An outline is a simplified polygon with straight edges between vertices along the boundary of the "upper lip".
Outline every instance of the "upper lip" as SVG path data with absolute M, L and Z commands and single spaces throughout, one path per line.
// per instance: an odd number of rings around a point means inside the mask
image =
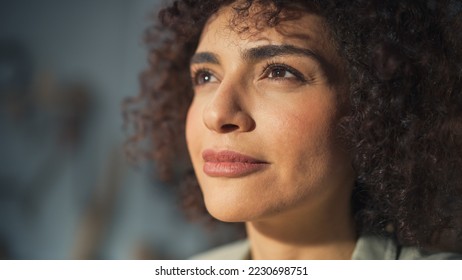
M 268 163 L 268 162 L 258 159 L 252 157 L 247 155 L 232 151 L 228 150 L 217 151 L 209 149 L 203 151 L 202 156 L 205 162 L 229 162 L 252 163 Z

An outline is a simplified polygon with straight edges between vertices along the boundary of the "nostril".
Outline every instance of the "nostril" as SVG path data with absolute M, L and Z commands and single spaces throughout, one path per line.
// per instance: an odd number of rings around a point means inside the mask
M 224 133 L 231 132 L 235 130 L 239 129 L 239 126 L 234 124 L 225 124 L 221 126 L 221 131 Z

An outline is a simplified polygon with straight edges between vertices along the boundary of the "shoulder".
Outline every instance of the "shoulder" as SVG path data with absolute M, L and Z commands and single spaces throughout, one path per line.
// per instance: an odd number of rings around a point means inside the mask
M 368 235 L 366 236 L 361 236 L 358 240 L 352 258 L 358 260 L 421 260 L 425 259 L 430 260 L 447 260 L 451 259 L 458 260 L 462 260 L 462 254 L 451 252 L 434 252 L 428 251 L 415 247 L 400 246 L 391 238 Z
M 196 255 L 190 258 L 192 260 L 244 260 L 249 258 L 250 252 L 250 246 L 248 240 L 241 240 L 235 242 L 218 247 L 202 253 Z

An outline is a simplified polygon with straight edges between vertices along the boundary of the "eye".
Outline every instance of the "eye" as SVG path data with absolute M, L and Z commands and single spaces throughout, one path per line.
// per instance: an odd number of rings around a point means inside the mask
M 274 67 L 273 69 L 269 69 L 268 79 L 269 78 L 292 78 L 296 76 L 293 74 L 287 69 L 283 67 Z
M 199 69 L 201 70 L 194 71 L 192 77 L 193 85 L 196 86 L 204 85 L 205 84 L 215 82 L 217 81 L 217 78 L 213 75 L 211 71 L 206 69 Z
M 292 67 L 289 66 L 284 64 L 277 64 L 269 63 L 271 64 L 267 65 L 264 71 L 263 76 L 265 78 L 276 80 L 295 80 L 303 82 L 307 81 L 306 80 L 303 75 L 297 70 Z

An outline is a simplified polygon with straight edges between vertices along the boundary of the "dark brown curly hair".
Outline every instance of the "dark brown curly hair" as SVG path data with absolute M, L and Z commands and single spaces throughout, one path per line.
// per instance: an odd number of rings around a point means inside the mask
M 400 244 L 443 249 L 460 249 L 462 226 L 462 1 L 426 0 L 352 0 L 348 1 L 336 0 L 254 0 L 239 1 L 221 0 L 183 0 L 173 2 L 171 6 L 160 11 L 157 21 L 147 30 L 145 40 L 149 50 L 149 68 L 141 74 L 141 95 L 127 100 L 125 106 L 126 119 L 133 129 L 128 145 L 129 154 L 133 157 L 145 156 L 155 161 L 161 179 L 170 180 L 171 186 L 178 186 L 184 194 L 184 203 L 189 210 L 200 209 L 205 212 L 200 190 L 187 154 L 184 136 L 184 127 L 187 110 L 192 100 L 193 92 L 189 71 L 190 59 L 196 49 L 201 32 L 208 18 L 224 5 L 234 5 L 236 21 L 245 19 L 252 4 L 265 7 L 256 19 L 257 25 L 274 27 L 287 18 L 285 11 L 307 11 L 318 14 L 324 18 L 338 52 L 345 62 L 349 80 L 348 110 L 339 122 L 339 134 L 351 152 L 357 176 L 352 201 L 359 233 L 388 234 L 393 227 L 393 235 Z

